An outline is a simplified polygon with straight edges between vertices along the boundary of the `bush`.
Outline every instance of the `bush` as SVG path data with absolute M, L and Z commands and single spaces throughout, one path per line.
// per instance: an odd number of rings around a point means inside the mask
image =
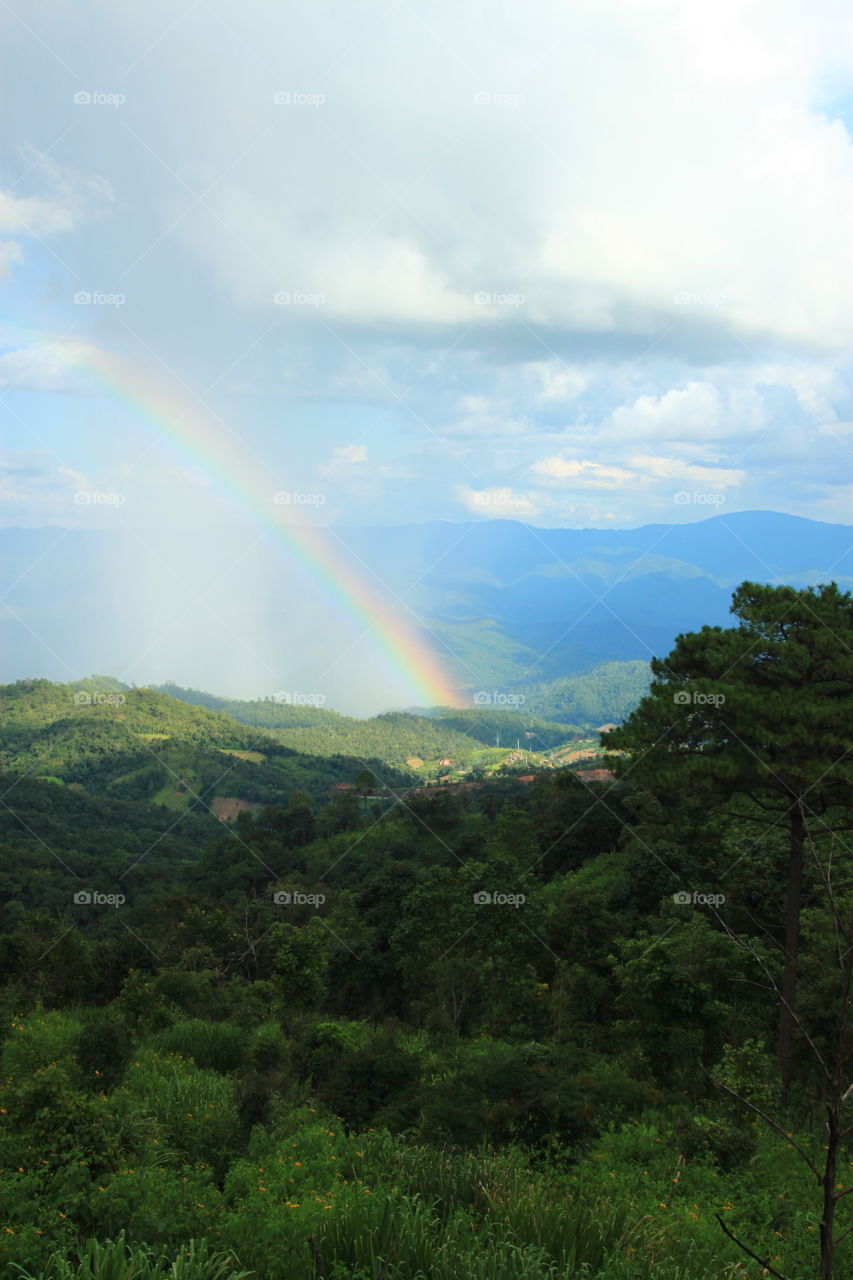
M 84 1084 L 89 1088 L 99 1092 L 112 1089 L 121 1082 L 133 1049 L 132 1039 L 125 1024 L 116 1011 L 99 1009 L 87 1013 L 83 1027 L 73 1042 L 72 1050 Z
M 362 1047 L 328 1053 L 315 1063 L 313 1085 L 318 1100 L 334 1114 L 340 1116 L 350 1128 L 364 1127 L 372 1123 L 386 1123 L 395 1128 L 403 1128 L 414 1121 L 417 1113 L 417 1088 L 420 1072 L 419 1058 L 402 1046 L 393 1031 L 383 1030 L 373 1035 Z
M 199 1067 L 212 1069 L 224 1074 L 236 1071 L 241 1064 L 245 1052 L 247 1036 L 241 1029 L 228 1023 L 207 1021 L 200 1019 L 187 1019 L 174 1024 L 152 1038 L 151 1045 L 158 1052 L 165 1055 L 176 1054 L 192 1061 Z
M 162 1135 L 163 1142 L 191 1162 L 202 1162 L 214 1168 L 217 1177 L 222 1176 L 239 1144 L 240 1126 L 231 1082 L 216 1071 L 197 1067 L 192 1063 L 176 1056 L 164 1057 L 149 1049 L 142 1052 L 130 1068 L 122 1091 L 134 1097 Z

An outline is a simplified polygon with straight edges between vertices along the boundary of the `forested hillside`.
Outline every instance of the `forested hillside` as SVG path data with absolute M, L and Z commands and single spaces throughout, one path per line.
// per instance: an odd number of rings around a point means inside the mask
M 333 793 L 298 785 L 311 771 L 353 768 L 335 756 L 295 757 L 265 731 L 154 691 L 22 683 L 2 691 L 3 794 L 0 959 L 3 1259 L 25 1276 L 106 1280 L 132 1266 L 195 1280 L 249 1273 L 272 1280 L 511 1280 L 702 1280 L 773 1275 L 841 1280 L 852 1266 L 850 1117 L 853 860 L 846 834 L 853 802 L 853 600 L 833 586 L 807 592 L 743 584 L 734 597 L 735 626 L 686 634 L 666 659 L 655 660 L 650 694 L 603 743 L 616 780 L 585 782 L 569 769 L 382 796 L 365 770 Z M 147 759 L 166 772 L 176 750 L 201 771 L 213 754 L 256 787 L 267 770 L 283 794 L 216 822 L 203 802 L 168 809 L 160 792 L 140 797 Z M 469 715 L 454 713 L 436 732 L 459 733 Z M 407 716 L 386 721 L 406 735 Z
M 254 805 L 285 803 L 293 789 L 304 789 L 316 799 L 325 798 L 333 784 L 350 782 L 357 771 L 374 764 L 392 786 L 412 780 L 381 759 L 342 758 L 334 748 L 315 757 L 284 746 L 263 730 L 253 730 L 221 712 L 187 704 L 153 689 L 114 688 L 115 682 L 98 678 L 61 686 L 45 680 L 21 681 L 0 688 L 0 767 L 116 799 L 145 800 L 177 810 L 208 811 L 217 797 L 233 797 Z

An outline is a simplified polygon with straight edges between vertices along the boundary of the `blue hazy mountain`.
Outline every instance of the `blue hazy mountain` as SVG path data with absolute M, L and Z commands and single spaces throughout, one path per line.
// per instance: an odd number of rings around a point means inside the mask
M 465 663 L 480 668 L 488 663 L 495 678 L 516 681 L 552 679 L 612 660 L 645 659 L 668 652 L 677 634 L 709 624 L 728 625 L 732 589 L 745 580 L 803 585 L 832 580 L 853 587 L 853 528 L 772 512 L 741 512 L 681 525 L 646 525 L 633 530 L 541 529 L 511 521 L 491 521 L 468 524 L 433 523 L 399 528 L 346 530 L 345 539 L 393 590 L 400 592 Z
M 463 687 L 471 691 L 490 687 L 528 690 L 614 662 L 644 661 L 669 651 L 677 634 L 709 624 L 728 625 L 731 590 L 743 580 L 805 585 L 834 580 L 847 589 L 853 586 L 853 528 L 767 511 L 720 514 L 688 524 L 654 524 L 632 529 L 543 529 L 508 520 L 337 528 L 342 555 L 400 599 L 444 653 Z M 199 531 L 179 538 L 173 533 L 49 529 L 0 531 L 0 560 L 5 608 L 0 623 L 0 681 L 36 675 L 67 681 L 100 669 L 138 684 L 170 680 L 246 698 L 286 689 L 325 690 L 327 706 L 362 714 L 385 709 L 396 701 L 383 688 L 380 668 L 372 679 L 358 674 L 359 650 L 354 647 L 352 663 L 338 661 L 340 619 L 304 570 L 293 563 L 283 540 L 258 538 L 256 530 Z

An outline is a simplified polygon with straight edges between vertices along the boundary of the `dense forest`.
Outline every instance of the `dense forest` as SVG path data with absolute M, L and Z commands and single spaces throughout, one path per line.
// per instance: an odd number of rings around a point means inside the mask
M 259 704 L 254 724 L 187 691 L 128 690 L 107 680 L 63 686 L 33 679 L 0 690 L 2 1072 L 0 1076 L 0 1249 L 14 1276 L 101 1279 L 131 1275 L 272 1280 L 709 1280 L 713 1277 L 841 1278 L 853 1271 L 850 1116 L 853 949 L 853 600 L 833 586 L 798 591 L 745 584 L 734 594 L 733 626 L 686 634 L 653 666 L 651 689 L 602 740 L 613 780 L 585 781 L 569 768 L 542 769 L 527 783 L 505 770 L 468 786 L 416 788 L 404 757 L 491 740 L 468 712 L 376 718 L 398 744 L 393 754 L 349 752 L 333 712 Z M 276 735 L 301 730 L 326 744 L 300 754 Z M 212 802 L 225 796 L 244 800 L 226 823 Z

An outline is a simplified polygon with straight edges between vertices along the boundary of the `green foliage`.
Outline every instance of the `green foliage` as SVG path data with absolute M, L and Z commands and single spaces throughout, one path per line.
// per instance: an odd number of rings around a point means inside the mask
M 116 1239 L 102 1242 L 91 1238 L 77 1260 L 70 1258 L 66 1252 L 58 1251 L 49 1256 L 38 1278 L 20 1266 L 15 1267 L 16 1274 L 23 1280 L 132 1280 L 203 1280 L 243 1280 L 252 1273 L 237 1270 L 234 1259 L 228 1254 L 211 1251 L 205 1240 L 190 1240 L 188 1245 L 178 1250 L 174 1258 L 158 1256 L 143 1248 L 130 1248 L 122 1231 Z
M 205 1021 L 201 1019 L 187 1019 L 175 1023 L 152 1038 L 150 1046 L 162 1055 L 178 1055 L 193 1062 L 199 1067 L 212 1069 L 224 1074 L 235 1072 L 244 1059 L 246 1048 L 246 1037 L 243 1031 L 227 1023 Z
M 91 680 L 74 687 L 32 681 L 0 690 L 3 750 L 15 799 L 0 818 L 6 858 L 0 877 L 0 1261 L 26 1277 L 205 1276 L 228 1280 L 247 1269 L 267 1280 L 581 1280 L 733 1280 L 756 1270 L 717 1226 L 715 1213 L 786 1276 L 815 1274 L 820 1213 L 811 1176 L 784 1135 L 819 1159 L 825 1140 L 824 1083 L 799 1042 L 795 1099 L 773 1134 L 752 1108 L 775 1115 L 778 1066 L 769 1050 L 776 1010 L 759 968 L 777 965 L 787 848 L 775 825 L 758 829 L 763 804 L 780 805 L 779 776 L 800 787 L 835 749 L 807 802 L 830 825 L 845 817 L 849 738 L 845 597 L 828 587 L 808 595 L 743 587 L 735 599 L 744 629 L 685 638 L 617 742 L 620 750 L 650 749 L 618 785 L 587 785 L 570 773 L 380 798 L 381 784 L 415 776 L 406 758 L 500 761 L 493 732 L 534 732 L 553 746 L 565 740 L 572 701 L 516 717 L 490 709 L 379 716 L 368 722 L 267 702 L 228 705 Z M 802 915 L 798 1010 L 819 1052 L 830 1054 L 838 1024 L 833 939 L 821 878 L 812 875 Z M 124 907 L 84 910 L 70 900 L 81 882 L 106 891 L 120 882 L 129 898 Z M 710 692 L 726 661 L 740 654 L 741 670 L 724 672 L 732 701 L 675 703 L 672 691 Z M 217 795 L 239 794 L 254 807 L 225 827 L 203 809 Z M 727 875 L 725 911 L 671 900 L 683 888 L 711 889 Z M 841 907 L 849 911 L 850 861 L 839 833 L 831 848 Z M 322 904 L 274 901 L 280 888 L 323 894 Z M 761 764 L 742 762 L 734 731 L 745 733 Z M 288 733 L 313 741 L 311 760 L 283 744 Z M 853 1150 L 843 1140 L 838 1190 L 853 1170 Z M 849 1272 L 853 1235 L 839 1249 L 838 1276 Z M 834 645 L 808 619 L 813 607 L 826 627 L 835 619 Z M 839 1201 L 839 1231 L 851 1225 L 851 1198 Z M 827 856 L 831 837 L 816 829 L 813 850 Z M 590 709 L 603 671 L 588 673 Z M 661 752 L 643 737 L 667 729 Z
M 149 1118 L 152 1134 L 161 1135 L 161 1141 L 191 1163 L 200 1161 L 220 1172 L 226 1167 L 239 1141 L 240 1125 L 230 1081 L 217 1071 L 196 1067 L 193 1063 L 174 1055 L 164 1056 L 151 1049 L 144 1049 L 130 1066 L 121 1092 L 129 1095 L 141 1113 Z

